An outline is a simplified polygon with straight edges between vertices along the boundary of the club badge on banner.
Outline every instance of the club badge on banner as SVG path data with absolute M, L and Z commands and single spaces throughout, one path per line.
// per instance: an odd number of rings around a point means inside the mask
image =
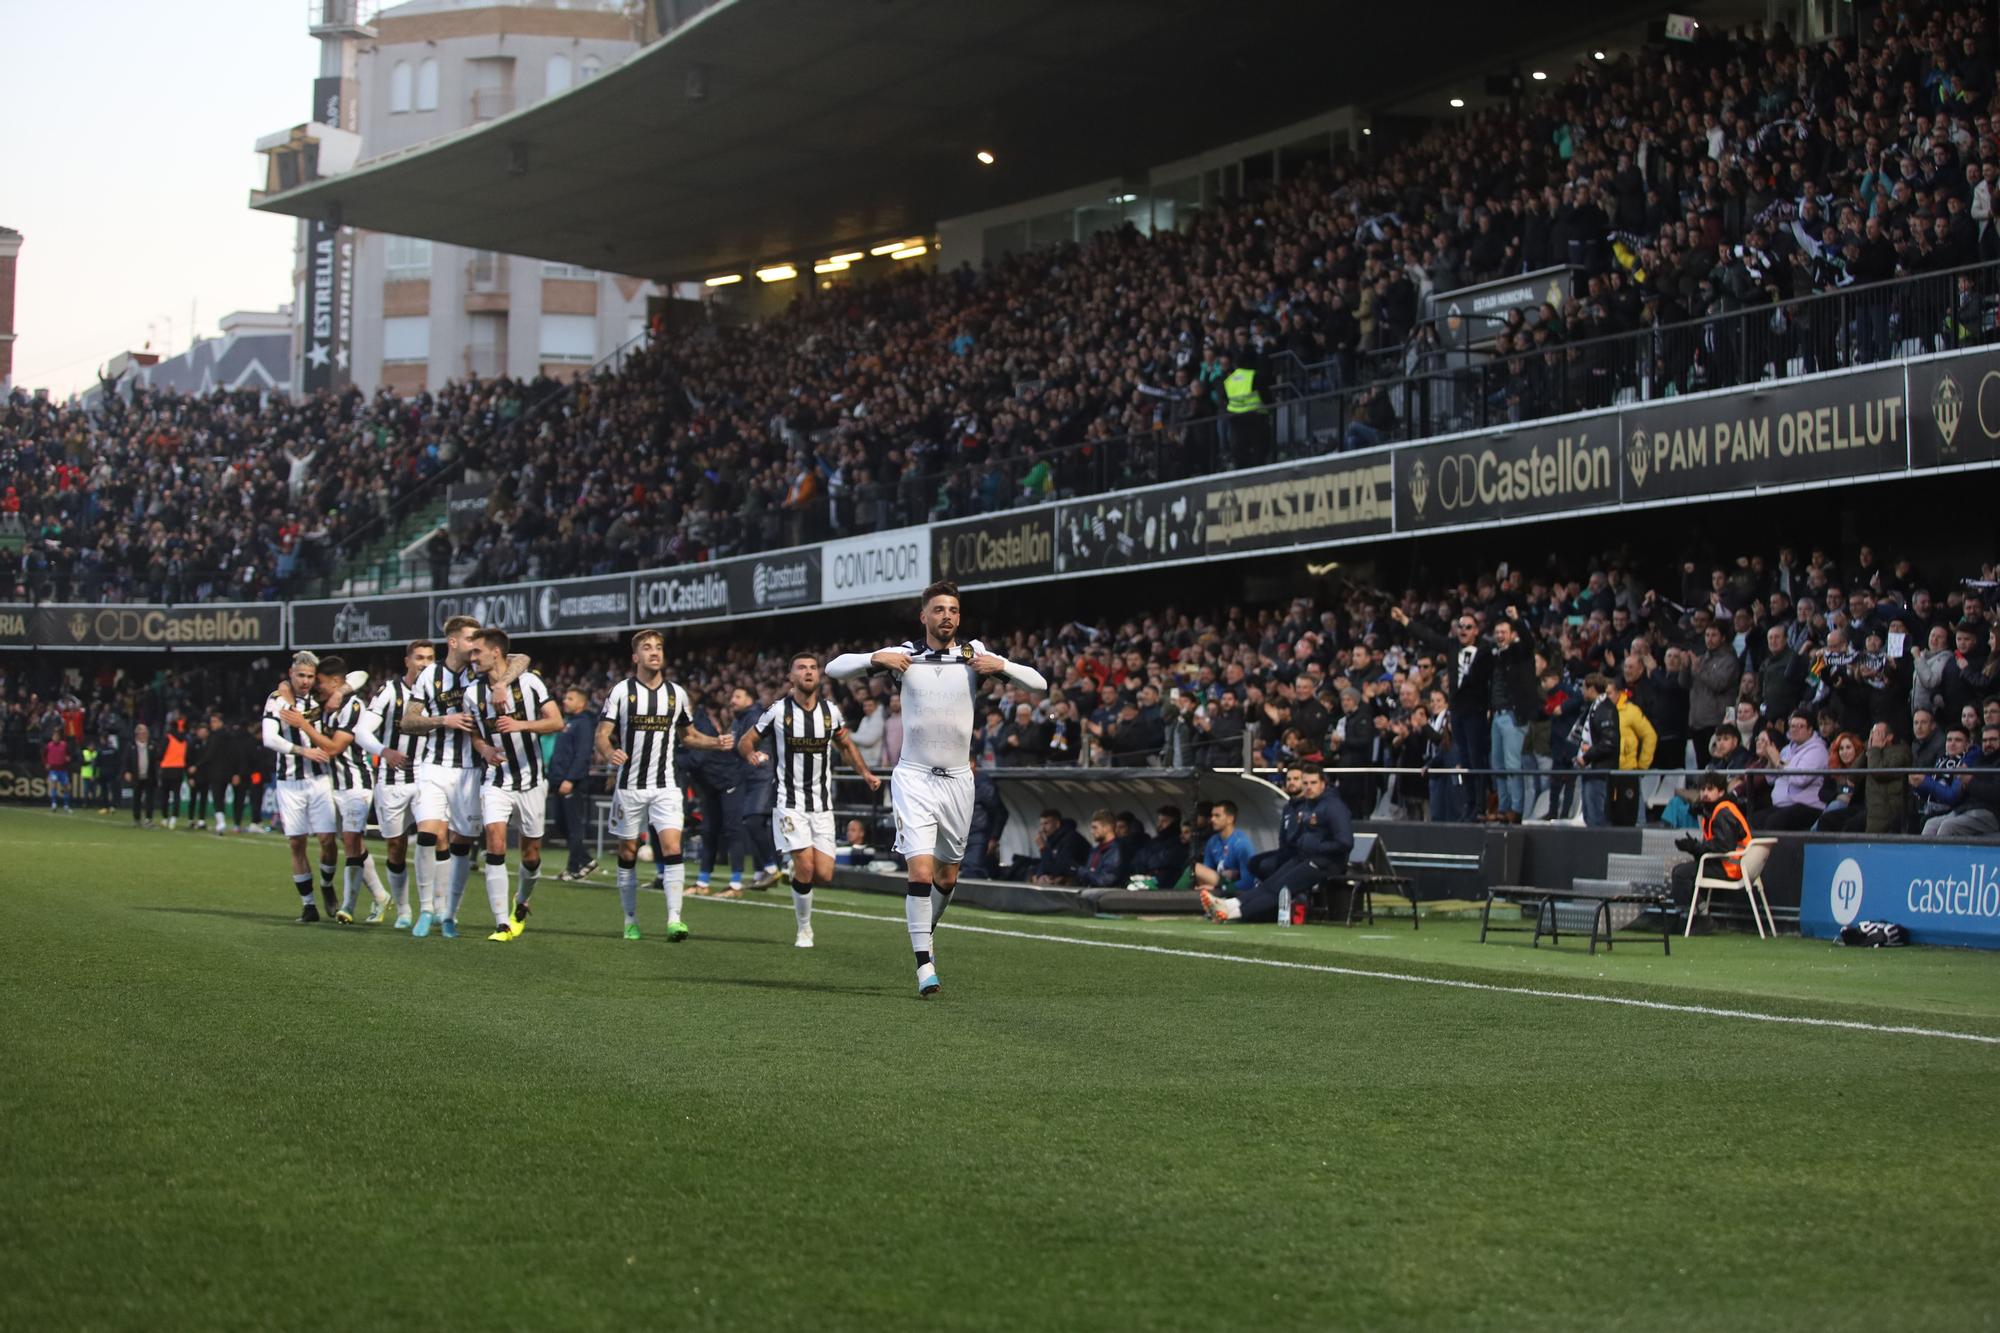
M 1908 364 L 1911 466 L 1918 470 L 2000 460 L 2000 352 L 1986 351 L 1977 354 Z
M 1048 577 L 1055 572 L 1055 507 L 1044 505 L 1032 509 L 935 526 L 931 532 L 931 568 L 935 578 L 951 580 L 963 587 Z

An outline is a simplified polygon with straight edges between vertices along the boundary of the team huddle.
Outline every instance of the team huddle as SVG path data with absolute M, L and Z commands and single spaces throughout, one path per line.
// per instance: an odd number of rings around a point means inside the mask
M 540 868 L 547 791 L 540 738 L 562 730 L 561 709 L 505 632 L 462 616 L 445 622 L 442 647 L 420 640 L 407 648 L 403 672 L 361 699 L 369 680 L 337 657 L 300 652 L 263 709 L 263 744 L 276 753 L 275 793 L 304 922 L 353 923 L 364 886 L 373 901 L 364 923 L 387 921 L 417 937 L 457 938 L 459 909 L 480 846 L 494 943 L 518 940 L 526 929 Z M 832 765 L 837 752 L 874 791 L 883 780 L 869 769 L 823 684 L 887 671 L 902 692 L 905 744 L 890 779 L 897 852 L 908 864 L 906 916 L 921 997 L 939 993 L 933 931 L 949 903 L 966 849 L 973 799 L 971 751 L 980 679 L 1000 675 L 1032 691 L 1047 690 L 1041 673 L 957 637 L 962 612 L 954 585 L 939 582 L 924 591 L 920 611 L 923 636 L 870 654 L 793 654 L 783 691 L 738 742 L 699 731 L 686 689 L 665 676 L 665 638 L 655 629 L 632 636 L 632 673 L 610 687 L 595 737 L 596 756 L 609 770 L 624 938 L 641 939 L 638 866 L 641 847 L 656 838 L 657 885 L 666 902 L 668 942 L 685 942 L 682 782 L 675 761 L 682 747 L 738 751 L 751 765 L 776 764 L 775 842 L 788 855 L 799 948 L 813 948 L 812 892 L 833 880 L 836 852 Z M 371 813 L 385 842 L 388 884 L 381 882 L 364 838 Z M 511 826 L 519 835 L 518 881 L 510 891 L 506 847 Z M 320 844 L 318 902 L 307 849 L 314 839 Z M 346 858 L 343 890 L 334 892 L 341 854 Z

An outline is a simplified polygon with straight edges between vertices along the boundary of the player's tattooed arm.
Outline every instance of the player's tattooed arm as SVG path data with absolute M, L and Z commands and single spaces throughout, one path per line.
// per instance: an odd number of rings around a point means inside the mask
M 524 654 L 509 654 L 505 660 L 505 670 L 498 684 L 504 686 L 514 684 L 529 668 L 529 657 Z

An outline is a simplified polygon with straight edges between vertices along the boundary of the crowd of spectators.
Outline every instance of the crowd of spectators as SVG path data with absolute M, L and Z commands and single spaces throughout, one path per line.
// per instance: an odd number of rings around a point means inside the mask
M 2000 766 L 1999 568 L 1931 573 L 1863 546 L 1845 563 L 1820 550 L 1746 554 L 1720 566 L 1686 562 L 1665 571 L 1613 558 L 1585 562 L 1577 575 L 1503 567 L 1454 587 L 1395 592 L 1352 585 L 1337 602 L 1158 610 L 1117 623 L 1036 625 L 996 595 L 971 607 L 982 639 L 1050 679 L 1046 697 L 991 682 L 979 705 L 973 757 L 984 771 L 1051 765 L 1248 767 L 1275 774 L 1296 761 L 1323 763 L 1329 784 L 1355 817 L 1501 821 L 1575 818 L 1590 824 L 1692 821 L 1692 771 L 1712 766 L 1731 773 L 1731 794 L 1763 829 L 1984 833 L 2000 831 L 1992 779 L 1956 770 Z M 78 734 L 204 718 L 209 707 L 261 696 L 248 664 L 135 680 L 106 665 L 92 679 L 0 678 L 5 753 L 34 754 L 65 696 L 102 715 Z M 723 728 L 778 689 L 795 646 L 832 653 L 879 644 L 797 644 L 761 638 L 670 646 L 670 670 Z M 901 749 L 900 699 L 875 677 L 838 692 L 860 748 L 873 768 L 892 768 Z M 619 645 L 558 649 L 537 665 L 557 695 L 577 684 L 596 696 L 630 667 Z
M 1510 420 L 1608 403 L 1638 375 L 1652 394 L 1885 357 L 1910 336 L 1937 347 L 1988 336 L 1986 273 L 1926 297 L 1844 307 L 1837 320 L 1794 306 L 1724 328 L 1686 322 L 1791 298 L 1999 258 L 1995 35 L 1989 6 L 1885 5 L 1862 36 L 1809 47 L 1757 28 L 1584 65 L 1517 101 L 1196 213 L 1184 229 L 1144 237 L 1130 228 L 987 265 L 804 293 L 785 315 L 748 326 L 666 331 L 615 367 L 571 382 L 460 382 L 406 399 L 352 392 L 288 404 L 243 394 L 106 393 L 90 411 L 13 397 L 0 415 L 0 524 L 21 538 L 15 594 L 89 601 L 297 596 L 365 540 L 430 477 L 466 466 L 492 481 L 487 516 L 433 562 L 445 578 L 489 582 L 667 565 L 1262 461 L 1277 443 L 1270 429 L 1228 429 L 1224 387 L 1233 371 L 1255 371 L 1260 401 L 1287 392 L 1350 391 L 1334 429 L 1296 447 L 1361 447 L 1478 418 Z M 1425 314 L 1430 293 L 1564 262 L 1582 270 L 1574 298 L 1513 320 L 1481 373 L 1468 377 Z M 1432 389 L 1358 387 L 1374 376 L 1444 370 Z M 1650 330 L 1658 335 L 1638 362 L 1593 339 Z

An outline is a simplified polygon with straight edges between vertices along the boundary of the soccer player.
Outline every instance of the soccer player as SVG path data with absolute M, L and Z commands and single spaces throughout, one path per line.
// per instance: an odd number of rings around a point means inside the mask
M 483 826 L 480 758 L 472 742 L 476 723 L 464 706 L 464 694 L 479 676 L 471 664 L 472 635 L 481 627 L 473 617 L 455 615 L 444 624 L 445 657 L 420 672 L 407 702 L 401 730 L 418 739 L 417 794 L 413 802 L 418 831 L 417 880 L 420 913 L 412 929 L 413 938 L 427 937 L 434 923 L 445 938 L 457 938 L 456 911 L 469 877 L 471 848 Z M 515 654 L 508 659 L 508 682 L 527 668 L 526 658 Z
M 261 727 L 263 746 L 276 756 L 274 779 L 278 818 L 290 846 L 294 886 L 302 905 L 300 923 L 312 923 L 322 919 L 313 899 L 313 878 L 305 856 L 308 837 L 319 840 L 322 890 L 329 916 L 336 910 L 332 884 L 336 855 L 336 819 L 328 776 L 329 755 L 312 743 L 304 727 L 319 722 L 322 712 L 316 691 L 320 658 L 307 650 L 294 655 L 286 678 L 266 700 Z
M 487 892 L 497 927 L 488 940 L 503 943 L 521 935 L 530 912 L 529 901 L 538 878 L 547 791 L 539 738 L 563 730 L 562 712 L 538 674 L 528 670 L 511 683 L 505 681 L 510 636 L 495 627 L 475 633 L 471 660 L 480 677 L 467 691 L 466 706 L 477 722 L 476 748 L 487 765 L 481 794 Z M 520 886 L 511 917 L 507 909 L 506 833 L 510 819 L 518 819 L 520 828 Z
M 598 757 L 614 767 L 612 833 L 619 840 L 617 882 L 625 918 L 624 938 L 639 940 L 637 855 L 640 842 L 650 831 L 659 834 L 661 852 L 657 859 L 668 910 L 667 939 L 676 943 L 688 938 L 689 930 L 681 920 L 685 882 L 681 846 L 684 815 L 674 753 L 679 745 L 727 752 L 733 742 L 695 730 L 686 690 L 664 676 L 664 636 L 657 630 L 643 630 L 632 637 L 633 673 L 610 688 L 594 742 Z
M 332 914 L 337 924 L 352 924 L 361 883 L 365 882 L 374 900 L 367 924 L 383 921 L 389 900 L 367 850 L 365 835 L 373 804 L 374 786 L 372 765 L 355 745 L 355 732 L 363 710 L 358 697 L 351 693 L 344 660 L 334 655 L 320 659 L 316 689 L 321 711 L 317 722 L 292 709 L 280 715 L 287 724 L 298 727 L 316 748 L 327 754 L 332 797 L 346 859 L 344 885 L 339 908 Z
M 961 604 L 955 584 L 942 580 L 927 587 L 919 600 L 923 638 L 874 652 L 843 654 L 827 666 L 826 676 L 840 681 L 878 669 L 890 671 L 900 683 L 904 732 L 903 750 L 891 778 L 892 803 L 898 828 L 896 849 L 908 862 L 906 920 L 917 965 L 919 996 L 928 998 L 941 990 L 933 956 L 934 927 L 947 907 L 965 854 L 973 800 L 974 777 L 970 760 L 979 677 L 1002 676 L 1033 692 L 1047 691 L 1047 681 L 1037 670 L 988 651 L 977 639 L 960 645 Z
M 776 844 L 793 855 L 791 881 L 797 927 L 796 948 L 813 948 L 811 913 L 813 887 L 832 881 L 836 852 L 832 786 L 832 750 L 836 745 L 872 792 L 880 788 L 880 779 L 869 769 L 834 703 L 820 696 L 822 661 L 815 653 L 795 653 L 789 667 L 790 692 L 771 705 L 739 742 L 739 754 L 753 766 L 762 766 L 768 759 L 757 743 L 766 735 L 776 736 L 777 804 L 772 816 Z
M 407 873 L 407 854 L 416 784 L 411 754 L 415 739 L 407 738 L 402 726 L 414 687 L 423 672 L 436 661 L 435 644 L 422 638 L 408 644 L 403 661 L 404 673 L 387 681 L 358 718 L 354 737 L 365 753 L 378 761 L 376 796 L 376 821 L 385 840 L 391 892 L 397 907 L 394 929 L 408 929 L 412 926 Z

